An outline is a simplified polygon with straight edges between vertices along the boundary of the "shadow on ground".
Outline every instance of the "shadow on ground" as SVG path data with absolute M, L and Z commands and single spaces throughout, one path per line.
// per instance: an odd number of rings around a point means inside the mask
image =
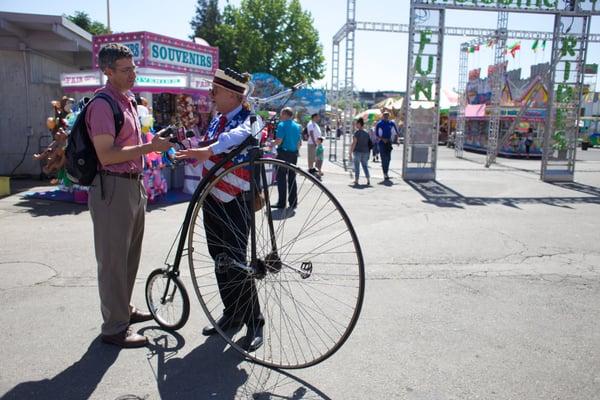
M 519 208 L 520 205 L 527 204 L 547 205 L 556 207 L 569 208 L 573 204 L 600 204 L 600 188 L 576 183 L 554 183 L 553 185 L 581 192 L 592 196 L 570 197 L 470 197 L 461 194 L 449 187 L 435 180 L 427 181 L 417 181 L 407 180 L 406 183 L 419 193 L 425 199 L 424 203 L 429 203 L 439 207 L 452 208 L 465 208 L 465 206 L 476 206 L 499 205 L 515 208 Z
M 264 367 L 246 360 L 217 335 L 211 336 L 202 344 L 181 358 L 176 357 L 178 351 L 182 346 L 183 339 L 179 334 L 162 331 L 158 328 L 150 328 L 142 332 L 150 338 L 150 351 L 148 358 L 151 365 L 155 366 L 154 373 L 160 395 L 162 399 L 282 399 L 316 399 L 329 400 L 327 396 L 313 386 L 289 373 Z
M 108 369 L 117 359 L 120 349 L 114 346 L 103 345 L 98 337 L 91 343 L 86 352 L 79 360 L 51 379 L 47 379 L 20 383 L 4 395 L 3 400 L 40 399 L 89 399 Z

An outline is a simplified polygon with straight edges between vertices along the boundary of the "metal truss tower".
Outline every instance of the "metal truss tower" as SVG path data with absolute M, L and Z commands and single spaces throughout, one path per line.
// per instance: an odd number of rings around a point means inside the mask
M 486 159 L 486 167 L 490 166 L 497 152 L 498 146 L 498 136 L 500 125 L 500 104 L 502 87 L 504 82 L 504 78 L 506 70 L 505 64 L 505 60 L 508 20 L 508 12 L 498 12 L 497 27 L 495 38 L 495 55 L 492 73 L 488 78 L 490 84 L 491 94 L 490 108 L 491 112 L 488 129 L 488 139 Z
M 350 144 L 349 136 L 351 134 L 353 121 L 354 87 L 354 70 L 355 36 L 356 25 L 355 18 L 356 0 L 347 0 L 347 13 L 346 24 L 333 36 L 332 57 L 332 85 L 331 89 L 333 93 L 329 97 L 337 115 L 337 123 L 342 132 L 341 138 L 337 137 L 337 128 L 330 138 L 329 147 L 329 161 L 338 161 L 338 141 L 342 139 L 342 161 L 345 170 L 347 168 L 348 152 Z M 340 85 L 339 73 L 340 55 L 340 43 L 345 39 L 346 43 L 344 64 L 345 68 L 343 83 L 344 84 Z
M 588 42 L 585 38 L 589 33 L 591 16 L 587 15 L 569 15 L 555 14 L 554 39 L 552 49 L 552 66 L 549 90 L 549 96 L 544 134 L 544 140 L 541 175 L 542 180 L 547 182 L 566 181 L 574 181 L 574 175 L 577 137 L 579 132 L 579 120 L 582 97 L 583 82 Z M 573 12 L 578 4 L 573 4 Z
M 459 75 L 458 86 L 459 102 L 458 107 L 457 124 L 454 141 L 455 151 L 455 156 L 462 159 L 463 151 L 465 128 L 465 111 L 468 101 L 466 88 L 468 81 L 468 50 L 469 46 L 468 43 L 463 43 L 460 48 L 459 65 Z
M 338 112 L 339 100 L 339 68 L 332 68 L 332 75 L 331 88 L 329 96 L 329 102 L 332 106 L 332 111 Z M 333 126 L 333 135 L 329 139 L 329 161 L 337 161 L 337 126 Z M 339 42 L 334 41 L 332 48 L 332 64 L 339 67 Z M 340 124 L 340 115 L 337 115 L 337 124 Z
M 345 61 L 345 75 L 343 93 L 344 104 L 343 119 L 343 133 L 342 138 L 343 142 L 342 149 L 342 159 L 344 168 L 346 170 L 349 153 L 350 141 L 349 139 L 351 135 L 353 126 L 354 102 L 354 65 L 355 43 L 355 10 L 356 0 L 347 0 L 346 44 Z

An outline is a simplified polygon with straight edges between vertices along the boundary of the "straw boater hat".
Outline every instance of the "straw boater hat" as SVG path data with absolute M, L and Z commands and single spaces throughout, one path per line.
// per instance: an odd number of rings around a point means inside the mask
M 213 85 L 217 85 L 224 88 L 243 95 L 247 93 L 249 87 L 247 82 L 249 77 L 246 75 L 241 74 L 229 68 L 225 69 L 226 70 L 217 69 L 213 78 L 212 83 Z

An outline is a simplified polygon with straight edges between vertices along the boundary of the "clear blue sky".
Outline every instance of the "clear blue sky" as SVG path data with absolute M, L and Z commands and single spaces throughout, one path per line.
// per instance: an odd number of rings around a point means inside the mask
M 366 32 L 356 32 L 355 83 L 357 90 L 404 90 L 406 85 L 407 34 Z M 155 0 L 133 1 L 114 1 L 110 2 L 111 12 L 111 27 L 113 31 L 132 31 L 145 30 L 186 40 L 191 32 L 189 22 L 194 15 L 196 0 L 159 1 Z M 326 77 L 314 86 L 328 86 L 331 78 L 331 57 L 332 37 L 344 24 L 346 16 L 346 0 L 301 0 L 302 7 L 311 13 L 323 47 L 327 66 Z M 76 11 L 85 11 L 95 20 L 106 23 L 106 0 L 80 2 L 61 0 L 0 0 L 0 10 L 4 11 L 59 15 L 72 14 Z M 409 0 L 357 0 L 356 7 L 356 21 L 409 23 Z M 472 38 L 446 37 L 444 45 L 444 56 L 442 86 L 447 91 L 457 87 L 459 44 Z M 446 26 L 495 28 L 497 14 L 489 12 L 469 12 L 447 11 Z M 509 29 L 552 31 L 553 21 L 551 16 L 531 14 L 524 15 L 510 14 Z M 550 43 L 545 52 L 531 52 L 531 42 L 521 42 L 522 50 L 514 60 L 509 56 L 509 69 L 522 68 L 527 76 L 531 64 L 550 60 Z M 493 61 L 493 52 L 483 46 L 481 51 L 470 56 L 469 69 L 481 67 L 484 72 Z M 588 63 L 600 63 L 600 44 L 589 44 Z M 591 31 L 600 34 L 600 17 L 593 17 Z M 343 77 L 343 56 L 344 46 L 342 42 L 341 51 L 340 77 Z M 238 5 L 240 0 L 231 0 L 231 4 Z M 226 1 L 220 1 L 222 7 Z

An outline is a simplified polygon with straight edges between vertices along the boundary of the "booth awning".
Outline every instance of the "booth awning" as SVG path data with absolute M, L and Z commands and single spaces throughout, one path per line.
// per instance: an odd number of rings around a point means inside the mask
M 165 92 L 174 93 L 190 93 L 199 92 L 207 94 L 210 87 L 211 77 L 189 73 L 177 73 L 147 68 L 140 68 L 137 72 L 136 83 L 133 90 L 155 93 L 161 93 Z M 66 93 L 86 92 L 93 91 L 106 84 L 106 76 L 99 70 L 88 71 L 73 73 L 65 73 L 61 74 L 61 86 Z
M 90 92 L 106 84 L 106 77 L 99 69 L 98 58 L 100 50 L 110 43 L 119 43 L 131 49 L 134 61 L 138 68 L 136 72 L 137 76 L 133 90 L 154 93 L 199 93 L 208 95 L 213 75 L 218 66 L 218 48 L 142 31 L 142 32 L 121 33 L 110 35 L 94 36 L 92 40 L 93 48 L 93 70 L 61 74 L 61 86 L 65 92 Z
M 474 105 L 470 104 L 465 107 L 465 117 L 468 118 L 485 118 L 485 114 L 486 106 L 485 104 L 476 104 Z

